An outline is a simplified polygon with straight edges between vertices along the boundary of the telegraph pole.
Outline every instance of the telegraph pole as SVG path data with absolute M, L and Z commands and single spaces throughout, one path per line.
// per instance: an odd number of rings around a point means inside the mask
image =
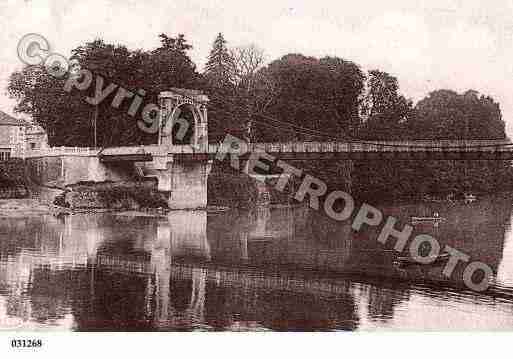
M 97 148 L 97 129 L 98 109 L 98 105 L 96 102 L 93 118 L 93 140 L 94 148 Z M 88 65 L 88 69 L 91 70 L 96 70 L 99 68 L 98 64 L 94 63 L 89 63 Z
M 98 104 L 96 104 L 95 107 L 94 117 L 93 119 L 94 137 L 94 148 L 97 148 L 97 127 L 98 109 Z

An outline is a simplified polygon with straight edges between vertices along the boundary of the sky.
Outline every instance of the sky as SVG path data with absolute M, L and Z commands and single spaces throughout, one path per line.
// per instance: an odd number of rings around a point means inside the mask
M 153 49 L 159 45 L 158 34 L 165 33 L 171 36 L 182 32 L 194 48 L 189 54 L 201 70 L 217 33 L 222 32 L 230 46 L 254 44 L 264 49 L 269 61 L 292 52 L 319 57 L 328 55 L 341 57 L 358 63 L 363 70 L 380 69 L 398 77 L 402 93 L 416 102 L 432 91 L 443 88 L 463 92 L 471 88 L 491 97 L 500 103 L 509 136 L 513 137 L 513 25 L 513 0 L 478 1 L 474 0 L 399 0 L 395 1 L 345 0 L 321 0 L 311 1 L 263 0 L 253 1 L 231 0 L 147 0 L 143 1 L 121 0 L 0 0 L 0 110 L 12 114 L 15 102 L 5 93 L 9 74 L 23 67 L 16 54 L 17 43 L 26 33 L 38 33 L 48 39 L 52 50 L 68 57 L 72 48 L 99 37 L 109 42 L 120 43 L 132 49 Z

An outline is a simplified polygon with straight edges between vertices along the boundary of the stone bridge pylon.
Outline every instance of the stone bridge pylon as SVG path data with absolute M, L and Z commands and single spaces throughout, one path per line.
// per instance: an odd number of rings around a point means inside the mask
M 203 92 L 196 90 L 173 88 L 169 91 L 161 92 L 159 96 L 160 115 L 159 138 L 158 144 L 163 146 L 182 145 L 190 145 L 196 147 L 202 147 L 208 144 L 208 129 L 207 106 L 209 99 Z
M 159 95 L 160 117 L 158 144 L 161 150 L 169 149 L 160 159 L 156 159 L 159 164 L 156 168 L 154 160 L 153 172 L 148 170 L 148 174 L 152 173 L 158 179 L 159 190 L 169 193 L 168 206 L 173 209 L 190 209 L 205 208 L 207 204 L 207 189 L 208 177 L 211 170 L 212 160 L 208 158 L 191 161 L 172 153 L 171 148 L 176 146 L 191 147 L 196 151 L 202 148 L 208 147 L 208 124 L 207 111 L 208 97 L 200 91 L 185 89 L 173 88 L 169 91 L 163 92 Z

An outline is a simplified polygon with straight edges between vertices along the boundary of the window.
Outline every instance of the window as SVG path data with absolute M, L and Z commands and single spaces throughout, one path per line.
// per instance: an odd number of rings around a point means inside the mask
M 30 143 L 30 149 L 36 149 L 36 143 Z
M 10 159 L 10 150 L 6 150 L 4 149 L 5 150 L 0 150 L 0 161 L 6 161 Z

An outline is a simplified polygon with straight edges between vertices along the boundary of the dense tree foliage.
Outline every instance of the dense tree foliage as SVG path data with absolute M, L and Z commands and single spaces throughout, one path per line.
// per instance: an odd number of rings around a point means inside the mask
M 255 123 L 260 115 L 265 113 L 273 98 L 275 82 L 268 76 L 268 72 L 262 70 L 264 65 L 265 57 L 263 50 L 254 45 L 249 45 L 231 49 L 231 54 L 233 62 L 235 89 L 235 97 L 233 101 L 237 106 L 233 106 L 236 113 L 244 127 L 242 137 L 248 142 L 254 142 L 257 138 L 257 133 L 255 130 Z
M 206 63 L 204 74 L 208 81 L 212 86 L 217 88 L 228 87 L 232 85 L 234 80 L 234 65 L 233 58 L 231 55 L 227 46 L 227 42 L 221 32 L 219 33 L 216 38 Z
M 363 89 L 364 76 L 357 64 L 335 57 L 327 57 L 318 59 L 297 54 L 290 54 L 272 62 L 264 69 L 267 78 L 271 79 L 273 86 L 273 98 L 266 110 L 265 117 L 261 117 L 257 124 L 260 133 L 259 137 L 268 140 L 278 141 L 297 140 L 327 140 L 335 138 L 348 138 L 355 135 L 359 123 L 358 108 L 359 98 Z
M 397 78 L 378 70 L 373 70 L 368 73 L 366 84 L 366 90 L 362 98 L 360 110 L 361 120 L 358 136 L 359 138 L 384 140 L 403 139 L 406 137 L 408 123 L 413 115 L 413 105 L 411 100 L 407 100 L 404 96 L 399 93 L 399 86 Z
M 228 132 L 249 142 L 265 139 L 256 137 L 258 134 L 254 124 L 266 111 L 274 96 L 275 83 L 268 72 L 264 67 L 264 60 L 265 56 L 263 50 L 254 45 L 250 45 L 233 48 L 228 48 L 227 42 L 220 33 L 214 42 L 213 46 L 207 61 L 203 75 L 206 81 L 207 91 L 210 98 L 210 116 L 209 133 L 211 142 L 221 141 Z
M 89 146 L 93 144 L 93 119 L 97 119 L 98 146 L 156 143 L 156 135 L 139 130 L 137 123 L 145 104 L 157 102 L 158 93 L 176 87 L 206 90 L 211 100 L 209 107 L 209 137 L 211 142 L 218 142 L 228 133 L 255 142 L 290 141 L 376 140 L 461 139 L 504 139 L 506 135 L 499 105 L 491 98 L 470 90 L 462 94 L 449 90 L 434 91 L 415 105 L 401 93 L 397 78 L 381 70 L 373 70 L 365 74 L 356 63 L 336 57 L 313 58 L 299 54 L 288 54 L 267 64 L 262 50 L 253 45 L 231 48 L 221 33 L 216 36 L 203 73 L 199 74 L 188 54 L 191 47 L 183 35 L 172 37 L 160 34 L 160 47 L 151 51 L 130 50 L 123 46 L 110 44 L 98 39 L 73 50 L 72 57 L 84 68 L 90 69 L 95 75 L 92 85 L 85 91 L 75 89 L 70 92 L 64 90 L 66 79 L 56 79 L 40 66 L 30 66 L 12 74 L 8 89 L 11 96 L 18 100 L 16 111 L 31 115 L 34 121 L 47 130 L 51 145 Z M 488 192 L 502 189 L 505 183 L 511 183 L 512 173 L 509 162 L 492 161 L 355 161 L 353 175 L 353 190 L 365 198 L 386 198 L 457 195 L 466 192 Z M 87 96 L 93 96 L 99 75 L 104 79 L 102 89 L 113 83 L 145 98 L 136 116 L 128 114 L 131 102 L 129 98 L 117 108 L 112 106 L 117 90 L 95 107 L 86 102 Z M 336 177 L 343 165 L 316 163 L 302 166 L 320 176 Z
M 394 110 L 397 117 L 386 118 L 381 110 L 377 115 L 371 112 L 367 120 L 362 124 L 362 133 L 366 138 L 407 140 L 478 139 L 506 139 L 505 128 L 498 105 L 491 97 L 479 96 L 478 92 L 470 90 L 462 94 L 447 90 L 440 90 L 432 92 L 412 109 L 398 93 L 396 83 L 390 81 L 389 90 L 384 92 L 392 95 L 389 102 L 396 105 L 384 107 Z M 512 171 L 510 163 L 506 161 L 355 161 L 355 190 L 365 198 L 382 199 L 431 196 L 436 197 L 459 196 L 465 193 L 486 193 L 510 188 Z
M 219 33 L 214 42 L 206 63 L 203 75 L 205 79 L 206 91 L 210 99 L 209 112 L 209 142 L 220 142 L 224 138 L 224 134 L 229 132 L 233 135 L 242 136 L 242 130 L 243 126 L 238 116 L 234 111 L 234 106 L 233 102 L 236 94 L 235 90 L 234 63 L 223 34 Z
M 155 143 L 156 135 L 138 129 L 137 122 L 141 117 L 141 112 L 145 104 L 157 103 L 158 92 L 174 87 L 196 88 L 201 86 L 203 80 L 186 52 L 192 48 L 182 35 L 172 38 L 162 34 L 160 47 L 152 51 L 130 50 L 120 45 L 107 44 L 102 40 L 95 40 L 73 50 L 71 59 L 78 61 L 81 68 L 88 69 L 94 74 L 93 81 L 86 91 L 75 89 L 69 92 L 63 89 L 68 78 L 58 79 L 53 77 L 41 66 L 30 66 L 11 75 L 8 90 L 11 96 L 18 100 L 16 111 L 28 114 L 48 132 L 49 141 L 51 146 L 92 146 L 94 141 L 93 122 L 96 117 L 98 142 L 98 146 L 124 145 L 146 143 Z M 143 102 L 137 113 L 132 116 L 127 113 L 133 100 L 125 99 L 118 108 L 112 106 L 118 87 L 141 95 Z M 96 107 L 86 102 L 87 96 L 94 97 L 99 75 L 103 78 L 102 90 L 111 84 L 116 84 L 117 88 L 103 101 Z
M 480 96 L 477 91 L 470 90 L 461 95 L 453 91 L 447 90 L 439 90 L 431 93 L 425 98 L 418 102 L 415 108 L 415 116 L 409 123 L 409 127 L 412 138 L 437 139 L 505 139 L 505 125 L 502 119 L 499 105 L 490 97 Z

